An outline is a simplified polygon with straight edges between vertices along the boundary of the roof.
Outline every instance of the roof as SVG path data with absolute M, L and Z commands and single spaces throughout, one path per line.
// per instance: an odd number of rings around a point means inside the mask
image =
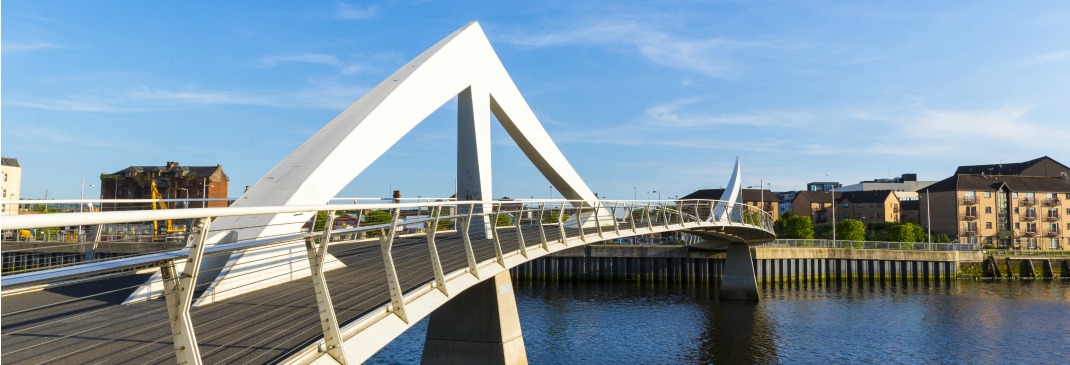
M 909 200 L 905 201 L 901 201 L 900 204 L 902 210 L 907 210 L 920 211 L 920 201 L 918 200 Z
M 217 169 L 221 170 L 221 165 L 211 166 L 181 166 L 176 162 L 170 162 L 165 166 L 132 166 L 116 172 L 110 175 L 125 175 L 130 172 L 139 173 L 149 172 L 172 173 L 180 173 L 185 176 L 194 178 L 199 177 L 206 177 L 212 175 Z
M 967 166 L 959 166 L 955 173 L 957 175 L 963 174 L 974 175 L 1008 175 L 1031 176 L 1042 176 L 1059 177 L 1061 172 L 1066 173 L 1070 173 L 1070 168 L 1047 156 L 1042 157 L 1024 162 L 977 165 Z
M 825 191 L 801 191 L 797 193 L 795 199 L 805 198 L 812 203 L 832 203 L 832 198 L 829 192 Z M 843 193 L 839 192 L 835 192 L 836 196 L 838 197 Z
M 894 195 L 893 191 L 889 190 L 873 190 L 871 191 L 853 191 L 838 193 L 837 196 L 837 201 L 848 201 L 854 203 L 882 203 L 886 201 L 890 195 Z
M 936 192 L 947 191 L 994 191 L 999 190 L 1006 186 L 1006 190 L 1021 192 L 1070 192 L 1070 180 L 1060 177 L 1037 176 L 989 175 L 955 175 L 929 186 L 927 190 Z
M 768 190 L 760 190 L 760 194 L 758 189 L 742 189 L 742 201 L 759 201 L 774 202 L 779 200 L 775 194 Z M 687 199 L 699 199 L 720 200 L 726 189 L 701 189 L 679 198 L 682 200 Z
M 13 158 L 3 157 L 2 160 L 2 166 L 20 167 L 20 166 L 17 159 Z

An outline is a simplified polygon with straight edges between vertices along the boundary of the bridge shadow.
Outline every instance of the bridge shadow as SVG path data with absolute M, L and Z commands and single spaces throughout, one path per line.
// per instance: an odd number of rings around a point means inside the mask
M 762 302 L 736 300 L 716 300 L 705 307 L 706 321 L 704 330 L 701 336 L 696 363 L 713 364 L 753 364 L 777 362 L 777 337 L 774 324 L 762 309 Z

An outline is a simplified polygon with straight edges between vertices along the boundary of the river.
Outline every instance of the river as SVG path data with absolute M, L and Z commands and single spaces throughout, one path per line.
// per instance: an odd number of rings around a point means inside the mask
M 519 283 L 515 289 L 527 354 L 530 364 L 745 364 L 757 363 L 814 364 L 1070 364 L 1070 281 L 1007 280 L 994 282 L 964 281 L 927 285 L 822 286 L 806 288 L 761 288 L 759 302 L 718 300 L 715 289 L 699 284 L 575 283 Z M 427 322 L 425 318 L 367 362 L 373 364 L 419 364 Z

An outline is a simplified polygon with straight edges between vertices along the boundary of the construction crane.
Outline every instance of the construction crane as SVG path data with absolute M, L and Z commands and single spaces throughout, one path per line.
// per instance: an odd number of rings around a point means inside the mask
M 159 201 L 165 198 L 159 193 L 155 179 L 151 180 L 151 196 L 154 201 L 151 204 L 153 210 L 162 209 L 167 209 L 166 203 Z M 166 225 L 165 230 L 161 230 L 159 226 L 159 221 L 153 221 L 154 232 L 161 233 L 171 233 L 184 232 L 184 230 L 177 229 L 173 229 L 171 220 L 166 220 Z

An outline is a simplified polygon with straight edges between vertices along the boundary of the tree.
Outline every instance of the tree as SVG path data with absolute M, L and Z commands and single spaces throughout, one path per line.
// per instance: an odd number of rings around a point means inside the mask
M 837 240 L 861 241 L 865 241 L 865 226 L 861 221 L 853 219 L 846 219 L 841 221 L 837 222 L 836 227 Z
M 832 239 L 832 224 L 827 222 L 825 223 L 819 223 L 813 225 L 814 237 L 820 239 Z
M 512 225 L 512 220 L 510 216 L 506 214 L 498 214 L 496 218 L 496 225 L 497 227 L 508 226 Z
M 559 216 L 561 213 L 555 210 L 548 213 L 544 213 L 543 223 L 559 223 Z M 570 215 L 566 213 L 561 216 L 560 222 L 567 221 Z
M 391 214 L 385 211 L 377 210 L 365 212 L 364 215 L 364 226 L 369 226 L 383 224 L 392 222 L 393 218 Z M 378 236 L 380 232 L 376 231 L 372 231 L 367 234 L 370 237 Z
M 889 227 L 886 231 L 886 236 L 884 240 L 894 242 L 915 242 L 916 238 L 915 233 L 908 225 L 913 223 L 909 223 L 905 224 L 900 224 Z
M 793 239 L 813 239 L 815 234 L 810 216 L 795 215 L 789 211 L 782 216 L 774 224 L 774 228 L 778 237 Z

